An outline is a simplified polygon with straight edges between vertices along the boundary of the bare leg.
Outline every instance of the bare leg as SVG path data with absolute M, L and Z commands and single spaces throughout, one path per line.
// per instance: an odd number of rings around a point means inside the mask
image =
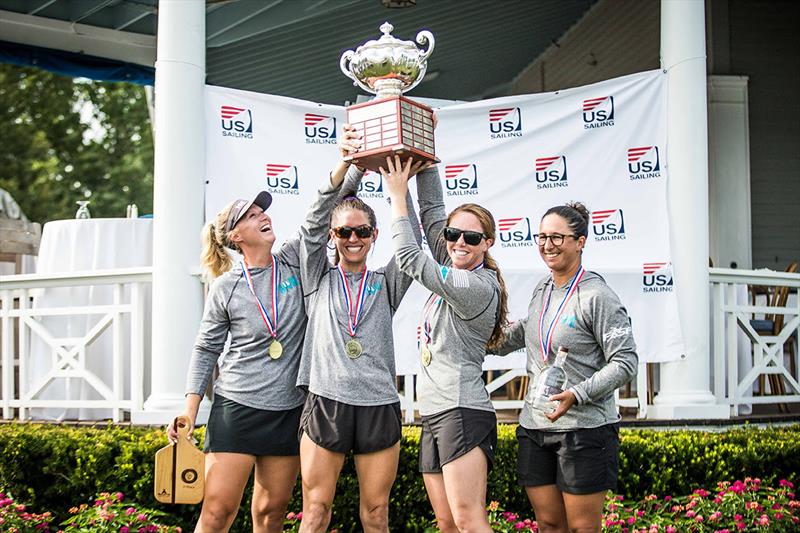
M 525 487 L 529 500 L 532 504 L 541 533 L 568 533 L 568 524 L 564 501 L 562 493 L 555 484 L 532 487 Z
M 284 519 L 300 467 L 300 461 L 299 456 L 261 456 L 256 459 L 255 467 L 254 488 L 251 510 L 254 533 L 277 533 L 282 531 Z
M 301 439 L 300 448 L 303 495 L 303 515 L 300 528 L 300 533 L 323 533 L 330 523 L 332 505 L 335 493 L 336 483 L 345 458 L 344 454 L 329 451 L 317 445 L 304 433 Z
M 234 520 L 242 499 L 243 493 L 256 458 L 251 455 L 236 453 L 207 453 L 205 463 L 205 480 L 204 499 L 199 520 L 195 529 L 195 533 L 224 533 L 228 531 Z
M 583 495 L 578 495 L 563 493 L 563 499 L 566 511 L 567 521 L 569 525 L 570 532 L 575 533 L 600 533 L 601 528 L 603 508 L 606 491 Z
M 443 533 L 458 533 L 448 502 L 443 473 L 423 473 L 423 480 L 432 506 L 436 517 L 438 529 Z
M 468 532 L 491 533 L 491 528 L 488 522 L 486 510 L 486 491 L 488 468 L 486 456 L 482 449 L 477 446 L 464 455 L 444 465 L 442 469 L 448 504 L 456 526 L 460 532 L 464 533 Z
M 399 457 L 400 446 L 399 442 L 390 448 L 367 454 L 361 454 L 355 455 L 355 464 L 358 477 L 360 498 L 360 516 L 364 533 L 388 533 L 388 509 L 390 492 L 396 476 Z

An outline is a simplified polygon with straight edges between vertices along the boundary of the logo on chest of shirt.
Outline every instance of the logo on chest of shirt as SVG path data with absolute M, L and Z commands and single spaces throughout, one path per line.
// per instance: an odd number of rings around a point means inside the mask
M 291 276 L 288 280 L 282 281 L 279 285 L 279 293 L 284 294 L 293 288 L 298 287 L 299 283 L 298 279 L 294 276 Z
M 367 295 L 373 295 L 379 292 L 381 288 L 381 284 L 382 285 L 380 281 L 376 281 L 376 282 L 371 283 L 366 286 L 365 289 Z
M 577 318 L 575 313 L 574 313 L 570 315 L 566 315 L 562 316 L 560 320 L 562 324 L 563 324 L 570 328 L 575 328 L 577 324 Z

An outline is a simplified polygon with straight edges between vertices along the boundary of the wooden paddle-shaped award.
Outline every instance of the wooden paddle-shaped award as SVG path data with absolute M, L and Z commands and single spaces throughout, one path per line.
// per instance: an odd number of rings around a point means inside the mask
M 189 420 L 182 416 L 176 418 L 174 424 L 179 437 L 177 443 L 167 445 L 155 453 L 155 479 L 154 494 L 156 499 L 162 503 L 179 504 L 195 504 L 202 501 L 204 490 L 204 468 L 205 454 L 187 439 Z

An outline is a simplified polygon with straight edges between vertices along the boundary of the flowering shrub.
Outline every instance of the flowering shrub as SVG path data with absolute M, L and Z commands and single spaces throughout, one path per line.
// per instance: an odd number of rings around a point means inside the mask
M 52 520 L 51 513 L 36 514 L 28 512 L 23 504 L 15 503 L 11 495 L 6 493 L 0 492 L 0 531 L 11 533 L 24 533 L 44 531 L 49 531 L 49 524 Z
M 156 519 L 165 516 L 163 512 L 144 508 L 138 508 L 131 504 L 124 504 L 122 492 L 110 493 L 104 493 L 99 495 L 92 506 L 85 504 L 72 508 L 68 511 L 73 515 L 62 523 L 64 533 L 80 532 L 107 533 L 181 533 L 181 528 L 158 523 Z
M 625 502 L 621 496 L 607 497 L 602 531 L 629 533 L 681 533 L 685 532 L 734 533 L 739 531 L 800 532 L 800 502 L 795 498 L 794 485 L 789 481 L 781 479 L 777 488 L 764 487 L 760 479 L 747 477 L 744 481 L 720 482 L 713 492 L 698 488 L 691 495 L 674 498 L 668 495 L 662 498 L 652 494 L 636 504 Z
M 745 478 L 745 481 L 719 482 L 714 492 L 698 489 L 688 496 L 677 497 L 649 495 L 639 502 L 628 502 L 621 496 L 609 493 L 606 499 L 602 525 L 602 532 L 627 533 L 736 533 L 740 531 L 756 531 L 785 533 L 800 531 L 800 500 L 796 499 L 793 483 L 782 479 L 776 488 L 765 487 L 758 478 Z M 521 518 L 518 514 L 502 510 L 497 502 L 493 500 L 487 508 L 490 525 L 495 532 L 539 532 L 537 521 Z

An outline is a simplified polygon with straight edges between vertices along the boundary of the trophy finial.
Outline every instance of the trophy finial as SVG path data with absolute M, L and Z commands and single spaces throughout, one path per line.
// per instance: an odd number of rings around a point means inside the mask
M 379 29 L 384 35 L 384 37 L 392 37 L 391 32 L 393 31 L 394 27 L 392 24 L 387 21 L 381 25 Z

